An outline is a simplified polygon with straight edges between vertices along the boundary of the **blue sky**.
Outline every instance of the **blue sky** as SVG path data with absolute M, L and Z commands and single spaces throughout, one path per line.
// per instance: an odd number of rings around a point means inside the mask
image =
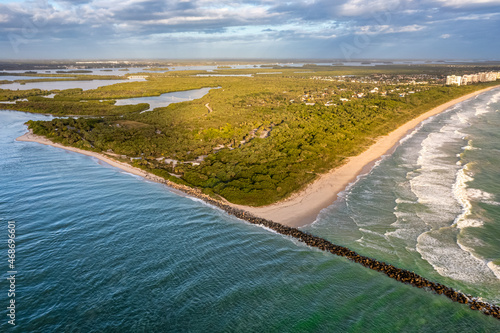
M 182 0 L 176 1 L 141 0 L 0 0 L 0 59 L 84 59 L 173 58 L 285 58 L 366 59 L 370 58 L 483 59 L 500 59 L 500 0 L 355 0 L 277 1 L 273 0 L 233 1 Z

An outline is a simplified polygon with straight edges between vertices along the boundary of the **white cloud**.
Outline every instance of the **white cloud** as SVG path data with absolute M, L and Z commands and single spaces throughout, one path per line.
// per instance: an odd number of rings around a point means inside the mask
M 416 32 L 425 29 L 425 27 L 417 24 L 412 25 L 396 27 L 385 25 L 369 25 L 363 26 L 356 28 L 359 29 L 353 33 L 361 35 L 371 35 L 386 34 L 397 33 L 412 32 Z
M 467 21 L 481 21 L 494 20 L 499 18 L 500 14 L 500 13 L 487 13 L 485 14 L 470 14 L 462 16 L 458 16 L 450 18 L 444 19 L 439 20 L 427 21 L 428 24 L 433 24 L 446 22 Z
M 436 0 L 436 2 L 440 4 L 444 7 L 449 7 L 460 8 L 464 7 L 483 6 L 487 5 L 490 6 L 500 5 L 500 0 Z
M 490 7 L 500 4 L 500 0 L 330 0 L 244 0 L 238 1 L 230 0 L 129 0 L 0 0 L 0 37 L 0 41 L 6 41 L 10 32 L 22 36 L 28 27 L 34 38 L 56 43 L 63 49 L 69 41 L 78 41 L 83 45 L 94 43 L 106 44 L 113 42 L 123 45 L 135 45 L 136 41 L 149 42 L 153 45 L 176 45 L 197 47 L 203 43 L 210 43 L 215 48 L 217 43 L 237 41 L 254 45 L 264 41 L 271 45 L 277 41 L 292 44 L 309 45 L 303 49 L 309 50 L 313 44 L 325 49 L 339 43 L 329 41 L 336 39 L 340 42 L 369 35 L 375 46 L 390 42 L 398 45 L 408 40 L 413 41 L 405 47 L 414 49 L 416 44 L 428 45 L 428 37 L 447 39 L 446 47 L 459 35 L 465 41 L 465 36 L 478 45 L 484 45 L 484 40 L 498 40 L 496 32 L 500 16 L 500 7 Z M 298 54 L 299 50 L 295 45 L 292 49 Z M 498 45 L 494 50 L 498 54 Z
M 9 21 L 9 16 L 5 14 L 0 14 L 0 23 L 5 23 Z
M 398 0 L 350 0 L 344 4 L 340 6 L 340 14 L 347 16 L 359 16 L 368 14 L 372 14 L 378 12 L 394 12 L 401 8 L 402 1 Z
M 486 14 L 472 14 L 455 18 L 454 20 L 489 20 L 496 17 L 496 16 L 500 15 L 500 13 L 488 13 Z

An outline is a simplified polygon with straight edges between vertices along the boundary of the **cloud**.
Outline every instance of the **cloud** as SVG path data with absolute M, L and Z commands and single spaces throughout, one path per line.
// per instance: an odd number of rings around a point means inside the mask
M 0 48 L 5 51 L 0 57 L 16 56 L 9 45 L 13 38 L 17 41 L 18 49 L 33 53 L 44 43 L 57 46 L 61 49 L 74 42 L 93 50 L 92 45 L 116 45 L 115 49 L 133 49 L 138 43 L 152 46 L 156 43 L 165 50 L 190 44 L 193 48 L 207 47 L 208 43 L 215 51 L 217 42 L 225 44 L 233 41 L 254 47 L 263 41 L 280 45 L 284 56 L 288 57 L 309 52 L 312 58 L 315 52 L 330 50 L 328 54 L 339 54 L 339 43 L 348 43 L 361 36 L 369 36 L 373 50 L 385 54 L 381 46 L 406 45 L 400 52 L 412 55 L 414 45 L 419 45 L 423 53 L 426 44 L 432 50 L 442 48 L 439 44 L 445 36 L 461 36 L 447 42 L 479 44 L 489 41 L 490 49 L 489 54 L 500 54 L 499 37 L 494 34 L 500 24 L 500 0 L 385 0 L 290 0 L 286 2 L 275 0 L 224 0 L 215 2 L 206 0 L 70 0 L 32 1 L 7 0 L 0 7 Z M 471 46 L 470 50 L 480 49 Z
M 397 27 L 392 27 L 388 25 L 384 25 L 364 26 L 358 28 L 360 29 L 354 33 L 356 34 L 374 35 L 381 34 L 391 34 L 395 33 L 416 32 L 426 28 L 420 25 L 415 24 L 413 25 Z
M 350 0 L 339 7 L 340 10 L 339 13 L 346 16 L 357 16 L 368 15 L 372 14 L 376 12 L 393 12 L 402 7 L 402 1 L 398 0 L 375 0 L 371 1 L 363 0 Z
M 473 7 L 492 6 L 496 6 L 500 5 L 500 0 L 438 0 L 435 2 L 445 7 L 451 7 L 460 8 Z
M 451 37 L 451 35 L 449 34 L 443 34 L 439 37 L 443 39 L 447 39 Z

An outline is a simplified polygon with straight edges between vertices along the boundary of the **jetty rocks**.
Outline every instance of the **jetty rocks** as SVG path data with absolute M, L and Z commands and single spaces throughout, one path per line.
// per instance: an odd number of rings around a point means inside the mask
M 430 291 L 440 295 L 443 295 L 455 302 L 468 305 L 470 309 L 480 311 L 486 315 L 492 316 L 500 320 L 500 307 L 496 305 L 481 301 L 475 297 L 463 293 L 441 284 L 433 282 L 413 272 L 395 267 L 392 265 L 359 254 L 345 247 L 336 245 L 324 239 L 304 232 L 296 228 L 286 226 L 276 222 L 257 217 L 246 211 L 234 208 L 227 204 L 202 193 L 198 190 L 187 186 L 177 184 L 154 175 L 148 174 L 147 178 L 167 185 L 185 193 L 203 200 L 209 204 L 219 208 L 234 216 L 250 223 L 263 226 L 273 230 L 281 234 L 295 238 L 309 246 L 317 248 L 348 259 L 364 266 L 370 269 L 380 272 L 397 281 Z

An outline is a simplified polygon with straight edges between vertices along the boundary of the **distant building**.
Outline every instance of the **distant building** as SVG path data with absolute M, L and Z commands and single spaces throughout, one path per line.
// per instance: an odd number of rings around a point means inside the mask
M 461 84 L 464 85 L 466 85 L 470 83 L 472 83 L 472 76 L 474 75 L 464 75 L 462 76 L 462 80 Z
M 462 81 L 462 77 L 460 76 L 450 75 L 452 76 L 447 76 L 446 81 L 446 85 L 456 85 L 460 86 Z
M 465 85 L 480 82 L 489 82 L 496 81 L 500 76 L 500 72 L 480 72 L 482 73 L 464 75 L 462 76 L 454 76 L 456 75 L 447 76 L 446 81 L 446 85 Z
M 493 72 L 488 72 L 490 73 L 486 73 L 486 80 L 489 82 L 496 81 L 497 77 L 497 74 L 499 73 Z
M 132 80 L 133 79 L 146 79 L 150 76 L 146 75 L 131 75 L 127 77 L 129 78 L 128 79 Z

